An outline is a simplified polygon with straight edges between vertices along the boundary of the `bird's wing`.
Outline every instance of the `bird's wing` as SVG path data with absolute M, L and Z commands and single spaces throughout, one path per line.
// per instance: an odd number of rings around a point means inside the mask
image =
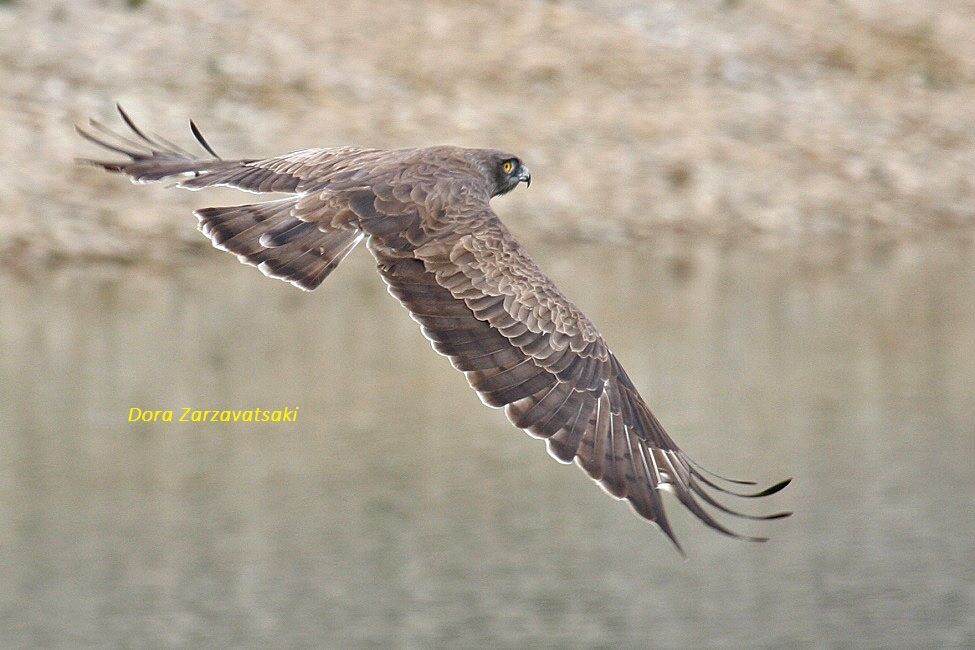
M 740 494 L 720 485 L 682 451 L 660 425 L 590 320 L 561 293 L 491 212 L 475 232 L 450 240 L 434 240 L 416 250 L 413 259 L 386 253 L 373 246 L 389 291 L 405 305 L 437 351 L 449 357 L 488 406 L 501 407 L 516 426 L 546 441 L 549 453 L 561 462 L 575 461 L 612 496 L 627 500 L 638 515 L 654 523 L 680 548 L 666 517 L 659 490 L 668 490 L 706 525 L 734 537 L 742 537 L 726 528 L 701 506 L 702 501 L 723 512 L 752 519 L 775 519 L 789 513 L 760 516 L 740 514 L 719 503 L 706 489 L 751 497 L 769 495 L 783 488 L 788 480 L 754 494 Z
M 260 203 L 199 209 L 195 213 L 199 221 L 199 229 L 210 238 L 215 247 L 235 254 L 241 262 L 256 266 L 268 276 L 285 280 L 305 290 L 315 289 L 364 236 L 356 224 L 357 218 L 349 206 L 350 193 L 327 191 L 330 183 L 353 188 L 364 173 L 372 183 L 376 174 L 388 173 L 389 165 L 382 164 L 397 152 L 347 147 L 307 149 L 272 158 L 222 160 L 191 121 L 191 131 L 207 155 L 198 156 L 157 135 L 146 133 L 118 106 L 119 115 L 132 133 L 124 136 L 93 120 L 77 129 L 84 138 L 108 150 L 126 156 L 126 160 L 81 160 L 112 172 L 124 174 L 137 183 L 169 182 L 178 187 L 194 190 L 212 186 L 227 186 L 255 193 L 275 192 L 290 193 L 292 197 Z
M 363 167 L 368 161 L 387 153 L 381 150 L 350 147 L 316 148 L 306 149 L 271 158 L 224 160 L 218 156 L 194 123 L 190 122 L 191 132 L 208 155 L 201 157 L 155 134 L 148 134 L 134 122 L 119 105 L 118 112 L 132 134 L 124 135 L 110 129 L 96 120 L 90 120 L 86 126 L 77 125 L 76 129 L 82 137 L 106 149 L 126 156 L 128 160 L 103 160 L 83 159 L 79 161 L 129 176 L 136 183 L 167 181 L 178 187 L 194 190 L 214 186 L 226 186 L 256 193 L 275 192 L 300 193 L 321 184 L 322 180 Z

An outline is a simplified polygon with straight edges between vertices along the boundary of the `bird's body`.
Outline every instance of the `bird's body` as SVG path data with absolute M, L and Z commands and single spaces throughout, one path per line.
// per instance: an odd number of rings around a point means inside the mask
M 138 140 L 117 135 L 92 121 L 92 131 L 78 129 L 86 138 L 131 158 L 123 162 L 89 161 L 108 170 L 126 174 L 136 182 L 169 181 L 188 189 L 222 185 L 257 193 L 282 192 L 288 197 L 261 203 L 197 210 L 201 229 L 217 247 L 236 254 L 240 260 L 306 290 L 314 290 L 363 238 L 390 292 L 408 309 L 436 350 L 450 358 L 487 405 L 502 407 L 513 424 L 546 441 L 549 453 L 561 462 L 575 461 L 612 496 L 627 499 L 637 514 L 657 524 L 677 544 L 662 507 L 660 489 L 668 489 L 707 525 L 734 536 L 699 504 L 698 498 L 724 512 L 738 515 L 716 501 L 705 488 L 735 494 L 690 460 L 660 425 L 589 318 L 560 292 L 492 211 L 489 200 L 531 180 L 527 170 L 516 156 L 495 150 L 444 146 L 416 149 L 384 150 L 347 147 L 308 149 L 269 159 L 225 161 L 217 157 L 193 125 L 193 132 L 213 158 L 201 159 L 156 136 L 146 135 L 119 109 Z M 783 488 L 787 480 L 763 491 L 743 496 L 764 496 Z M 768 520 L 788 514 L 741 516 Z

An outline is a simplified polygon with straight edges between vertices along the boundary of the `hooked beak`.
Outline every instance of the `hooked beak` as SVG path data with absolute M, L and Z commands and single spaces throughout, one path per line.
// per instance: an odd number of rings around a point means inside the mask
M 527 167 L 521 165 L 519 170 L 518 181 L 526 183 L 526 187 L 530 187 L 531 181 L 531 175 Z

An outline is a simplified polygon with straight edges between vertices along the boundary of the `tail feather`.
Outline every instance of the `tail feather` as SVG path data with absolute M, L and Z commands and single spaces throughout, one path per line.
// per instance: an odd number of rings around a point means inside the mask
M 241 261 L 257 267 L 268 276 L 285 280 L 305 290 L 311 290 L 317 287 L 362 238 L 362 232 L 352 229 L 323 229 L 317 224 L 302 221 L 291 213 L 297 199 L 292 197 L 264 203 L 199 209 L 195 213 L 200 222 L 199 229 L 211 239 L 215 247 L 236 254 Z
M 293 197 L 256 204 L 199 209 L 195 213 L 199 220 L 199 229 L 210 238 L 215 247 L 236 254 L 240 261 L 257 267 L 267 275 L 285 280 L 305 290 L 315 289 L 363 237 L 361 231 L 353 228 L 335 228 L 331 219 L 313 220 L 308 217 L 324 217 L 320 214 L 297 215 L 296 207 L 299 197 Z M 129 176 L 136 183 L 172 181 L 178 186 L 193 190 L 216 185 L 226 185 L 252 192 L 296 192 L 303 178 L 286 169 L 256 164 L 256 159 L 222 160 L 204 137 L 194 122 L 190 121 L 190 130 L 200 146 L 211 157 L 200 157 L 157 135 L 140 129 L 121 107 L 117 106 L 118 112 L 129 131 L 119 133 L 94 120 L 76 128 L 80 135 L 91 142 L 129 159 L 116 161 L 86 159 L 79 161 Z

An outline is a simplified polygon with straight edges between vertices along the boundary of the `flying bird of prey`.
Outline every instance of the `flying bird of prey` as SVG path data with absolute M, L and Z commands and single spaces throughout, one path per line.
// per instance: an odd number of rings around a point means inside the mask
M 547 277 L 492 210 L 490 200 L 531 182 L 530 172 L 517 156 L 500 151 L 449 146 L 392 150 L 346 147 L 306 149 L 267 159 L 220 159 L 191 120 L 190 128 L 207 155 L 200 157 L 154 134 L 146 134 L 119 106 L 119 114 L 132 133 L 124 136 L 93 120 L 78 132 L 89 140 L 128 159 L 119 161 L 84 160 L 109 171 L 124 174 L 137 183 L 165 181 L 189 190 L 225 185 L 254 193 L 286 193 L 286 198 L 242 205 L 197 209 L 199 228 L 217 248 L 236 254 L 239 260 L 305 290 L 314 290 L 363 238 L 389 291 L 412 315 L 437 352 L 447 356 L 488 406 L 503 407 L 512 424 L 545 441 L 549 454 L 562 463 L 575 462 L 614 498 L 627 500 L 637 515 L 656 524 L 681 550 L 663 509 L 661 490 L 669 491 L 706 525 L 734 537 L 744 537 L 724 527 L 700 502 L 725 513 L 751 519 L 777 519 L 791 513 L 756 516 L 734 511 L 717 500 L 711 491 L 746 497 L 768 496 L 787 486 L 788 479 L 763 490 L 742 494 L 727 483 L 751 485 L 755 483 L 723 478 L 704 469 L 679 448 L 653 414 L 593 323 Z

